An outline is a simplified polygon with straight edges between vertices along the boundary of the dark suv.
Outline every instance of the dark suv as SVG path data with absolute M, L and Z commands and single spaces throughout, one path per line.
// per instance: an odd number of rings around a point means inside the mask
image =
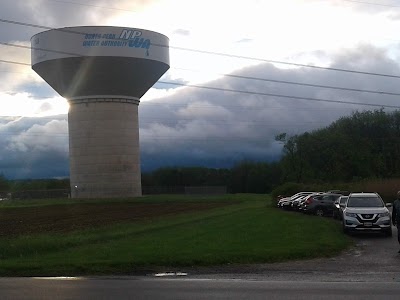
M 342 196 L 342 194 L 328 193 L 324 193 L 322 194 L 318 194 L 312 195 L 307 198 L 302 205 L 302 211 L 305 213 L 314 214 L 318 216 L 324 216 L 328 215 L 332 216 L 335 208 L 334 202 Z

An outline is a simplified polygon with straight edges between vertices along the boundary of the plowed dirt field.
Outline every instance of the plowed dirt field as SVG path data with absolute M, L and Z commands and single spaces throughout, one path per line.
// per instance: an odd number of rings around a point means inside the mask
M 168 216 L 191 212 L 202 211 L 228 205 L 227 203 L 158 203 L 154 204 L 132 203 L 100 203 L 98 204 L 83 204 L 57 205 L 38 207 L 10 208 L 0 209 L 0 237 L 51 232 L 60 233 L 119 223 L 136 222 L 153 219 L 163 216 Z

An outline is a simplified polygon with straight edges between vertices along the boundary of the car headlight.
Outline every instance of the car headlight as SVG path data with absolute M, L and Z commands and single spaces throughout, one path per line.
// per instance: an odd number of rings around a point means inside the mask
M 355 217 L 353 218 L 357 217 L 357 214 L 355 213 L 350 213 L 346 212 L 345 215 L 349 217 Z
M 379 212 L 378 217 L 386 217 L 390 215 L 390 213 L 389 212 L 383 212 L 385 213 L 380 213 Z

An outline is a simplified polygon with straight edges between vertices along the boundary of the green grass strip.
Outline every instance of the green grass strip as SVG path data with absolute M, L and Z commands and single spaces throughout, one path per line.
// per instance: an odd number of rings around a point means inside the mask
M 265 201 L 255 200 L 263 198 L 256 196 L 253 200 L 205 212 L 193 213 L 134 224 L 124 224 L 61 235 L 49 235 L 27 236 L 17 238 L 0 240 L 0 276 L 27 275 L 49 275 L 120 274 L 129 274 L 138 269 L 151 268 L 162 266 L 205 266 L 229 264 L 277 262 L 293 259 L 302 259 L 335 255 L 351 244 L 350 239 L 342 234 L 338 223 L 328 218 L 320 218 L 282 211 L 267 205 Z

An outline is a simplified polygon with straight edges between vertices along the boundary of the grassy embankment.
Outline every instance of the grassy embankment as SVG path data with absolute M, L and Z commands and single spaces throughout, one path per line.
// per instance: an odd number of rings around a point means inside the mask
M 64 233 L 47 233 L 0 238 L 0 276 L 39 276 L 101 274 L 129 274 L 139 270 L 157 270 L 163 267 L 207 266 L 212 265 L 274 262 L 334 255 L 351 244 L 350 239 L 341 233 L 340 224 L 329 218 L 320 218 L 282 211 L 271 206 L 265 195 L 247 195 L 228 195 L 219 197 L 169 196 L 144 197 L 136 200 L 125 200 L 126 204 L 139 203 L 188 202 L 221 201 L 235 204 L 200 212 L 193 212 L 171 216 L 149 218 L 131 223 L 119 224 Z M 5 213 L 8 207 L 22 207 L 37 205 L 49 205 L 57 202 L 62 210 L 66 204 L 78 202 L 71 200 L 44 201 L 4 203 L 0 204 L 0 212 Z M 96 205 L 110 201 L 120 202 L 123 200 L 99 200 L 90 202 Z

